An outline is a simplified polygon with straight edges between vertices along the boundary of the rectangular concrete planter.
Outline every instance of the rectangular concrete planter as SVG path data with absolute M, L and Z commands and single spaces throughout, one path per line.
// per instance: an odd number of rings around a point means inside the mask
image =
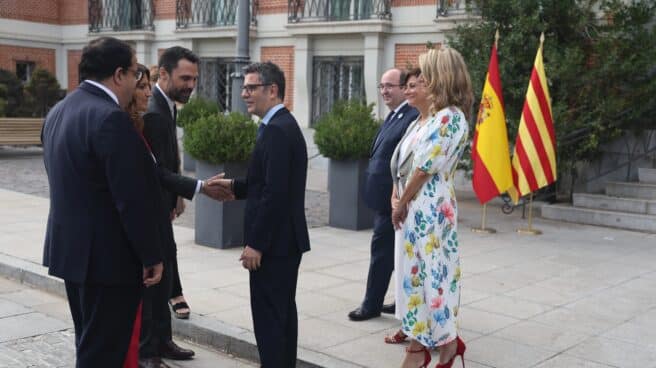
M 195 199 L 195 242 L 198 244 L 223 249 L 239 246 L 243 246 L 243 236 L 245 204 L 246 200 L 232 201 L 223 203 L 214 200 L 204 195 L 198 195 Z M 226 177 L 233 178 L 241 178 L 246 176 L 247 168 L 247 163 L 229 163 L 216 165 L 198 160 L 196 168 L 196 176 L 200 179 L 205 179 L 222 172 L 226 172 Z
M 373 224 L 374 213 L 365 204 L 360 195 L 362 187 L 365 181 L 365 171 L 369 160 L 364 159 L 347 161 L 339 161 L 331 159 L 329 164 L 328 179 L 328 190 L 330 194 L 329 205 L 329 225 L 334 227 L 355 230 L 359 230 L 371 228 Z

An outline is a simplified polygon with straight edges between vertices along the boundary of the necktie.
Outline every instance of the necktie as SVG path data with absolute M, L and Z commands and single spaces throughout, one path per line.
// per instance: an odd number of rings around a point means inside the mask
M 258 127 L 257 134 L 256 140 L 257 138 L 258 140 L 261 136 L 266 126 L 266 124 L 262 123 L 260 123 Z

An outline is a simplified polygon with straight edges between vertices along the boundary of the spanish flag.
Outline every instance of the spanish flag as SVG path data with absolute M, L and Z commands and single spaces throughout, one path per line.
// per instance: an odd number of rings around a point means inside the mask
M 556 159 L 556 148 L 555 133 L 552 115 L 551 102 L 543 62 L 543 51 L 544 33 L 540 39 L 540 45 L 535 60 L 527 92 L 514 149 L 512 164 L 513 186 L 508 192 L 516 204 L 520 197 L 537 190 L 554 182 L 557 178 Z
M 512 181 L 510 159 L 501 83 L 498 67 L 497 52 L 497 40 L 492 47 L 490 61 L 478 114 L 472 149 L 473 171 L 473 176 L 472 180 L 473 188 L 481 204 L 485 203 L 509 189 L 512 185 Z M 498 40 L 498 30 L 496 37 Z

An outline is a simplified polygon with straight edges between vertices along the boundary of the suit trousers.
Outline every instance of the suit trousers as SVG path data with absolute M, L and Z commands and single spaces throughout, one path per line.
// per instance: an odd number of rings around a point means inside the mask
M 394 267 L 394 247 L 395 235 L 393 225 L 391 219 L 391 214 L 387 212 L 376 212 L 374 219 L 374 229 L 371 244 L 371 257 L 368 275 L 365 297 L 362 306 L 363 310 L 367 313 L 379 313 L 382 307 Z
M 295 298 L 298 274 L 302 254 L 297 254 L 286 257 L 271 257 L 263 256 L 260 269 L 250 272 L 251 308 L 257 345 L 262 368 L 292 368 L 296 366 L 297 352 L 298 320 Z
M 65 281 L 66 292 L 74 324 L 76 352 L 76 368 L 96 367 L 101 368 L 114 368 L 123 366 L 129 346 L 138 306 L 142 298 L 142 286 L 138 284 L 133 285 L 108 286 L 81 284 Z
M 164 268 L 161 280 L 158 284 L 144 289 L 143 306 L 142 325 L 139 355 L 141 359 L 156 357 L 160 357 L 160 347 L 165 343 L 172 340 L 171 315 L 168 304 L 171 287 L 172 277 L 171 260 L 165 260 L 163 264 Z

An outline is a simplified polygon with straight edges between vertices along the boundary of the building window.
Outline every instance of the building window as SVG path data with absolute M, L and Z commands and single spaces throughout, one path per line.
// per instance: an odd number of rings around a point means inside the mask
M 230 77 L 232 65 L 229 58 L 201 58 L 199 64 L 199 76 L 197 90 L 198 95 L 204 98 L 217 102 L 222 111 L 230 110 L 231 106 L 231 81 Z
M 16 61 L 16 74 L 18 78 L 25 84 L 29 83 L 31 76 L 34 71 L 36 66 L 34 62 L 26 61 Z
M 354 56 L 352 57 L 314 57 L 313 62 L 312 114 L 311 125 L 314 125 L 322 115 L 331 110 L 335 102 L 339 100 L 365 99 L 363 72 L 364 61 L 362 56 Z

